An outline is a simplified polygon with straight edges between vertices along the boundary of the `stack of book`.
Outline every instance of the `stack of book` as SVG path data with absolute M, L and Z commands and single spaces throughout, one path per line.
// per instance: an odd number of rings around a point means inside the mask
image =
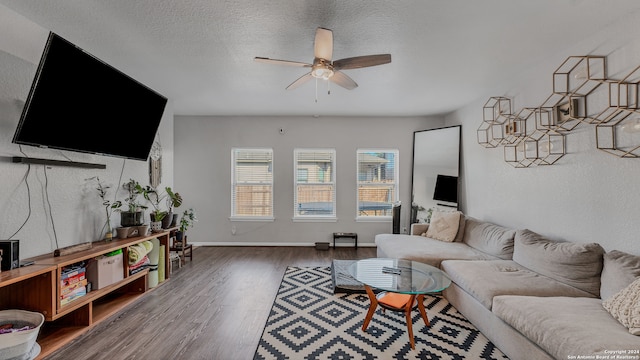
M 84 264 L 76 264 L 64 268 L 61 273 L 60 294 L 60 300 L 62 306 L 81 297 L 87 294 L 86 289 L 87 284 L 86 271 Z

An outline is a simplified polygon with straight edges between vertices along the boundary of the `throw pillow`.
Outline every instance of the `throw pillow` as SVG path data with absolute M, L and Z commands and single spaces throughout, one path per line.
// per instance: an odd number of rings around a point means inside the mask
M 598 243 L 579 243 L 564 241 L 554 241 L 527 229 L 516 231 L 514 245 L 513 260 L 523 266 L 533 271 L 592 294 L 600 297 L 600 277 L 602 269 L 604 249 Z
M 479 220 L 472 217 L 467 217 L 464 228 L 464 235 L 463 242 L 473 248 L 483 252 L 497 257 L 501 259 L 508 260 L 512 259 L 514 243 L 514 238 L 516 230 L 488 222 Z
M 447 212 L 435 211 L 432 215 L 430 224 L 426 234 L 430 238 L 447 242 L 453 242 L 459 229 L 460 218 L 461 214 L 459 211 L 451 212 Z
M 630 284 L 640 276 L 640 256 L 630 254 L 617 250 L 613 250 L 604 254 L 603 270 L 601 276 L 601 286 L 600 291 L 601 299 L 605 300 L 617 293 Z
M 603 307 L 618 321 L 623 325 L 628 328 L 630 333 L 634 335 L 640 335 L 640 278 L 637 279 L 628 286 L 602 303 Z
M 456 236 L 454 240 L 454 242 L 463 242 L 464 240 L 465 229 L 466 221 L 466 217 L 461 211 L 460 219 L 459 228 Z

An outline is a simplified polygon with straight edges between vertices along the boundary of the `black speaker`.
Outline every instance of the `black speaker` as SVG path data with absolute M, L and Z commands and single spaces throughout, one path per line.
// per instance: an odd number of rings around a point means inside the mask
M 400 227 L 401 209 L 401 205 L 399 204 L 394 204 L 392 208 L 392 233 L 395 234 L 400 234 Z
M 19 255 L 19 240 L 0 240 L 0 249 L 2 249 L 2 259 L 0 263 L 0 270 L 5 271 L 17 268 L 20 266 Z

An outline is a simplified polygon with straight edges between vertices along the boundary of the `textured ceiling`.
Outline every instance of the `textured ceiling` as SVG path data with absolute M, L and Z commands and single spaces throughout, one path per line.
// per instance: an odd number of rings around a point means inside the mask
M 46 29 L 57 33 L 89 52 L 171 99 L 176 115 L 235 115 L 412 116 L 442 114 L 455 110 L 497 88 L 547 54 L 552 54 L 617 20 L 640 9 L 639 0 L 476 0 L 356 1 L 289 0 L 277 1 L 222 0 L 82 0 L 0 0 L 1 4 Z M 328 96 L 326 83 L 312 81 L 294 90 L 284 90 L 289 84 L 308 71 L 304 68 L 273 65 L 252 61 L 257 56 L 312 63 L 315 29 L 320 26 L 334 30 L 334 59 L 390 52 L 393 61 L 386 65 L 344 71 L 360 85 L 352 91 L 333 86 Z

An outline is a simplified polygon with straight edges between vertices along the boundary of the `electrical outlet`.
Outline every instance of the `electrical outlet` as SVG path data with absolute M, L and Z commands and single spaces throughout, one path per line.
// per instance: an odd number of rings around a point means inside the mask
M 405 227 L 407 226 L 403 227 L 403 234 L 407 234 L 407 227 Z
M 236 233 L 236 226 L 234 225 L 232 225 L 231 232 L 232 235 L 235 235 Z

